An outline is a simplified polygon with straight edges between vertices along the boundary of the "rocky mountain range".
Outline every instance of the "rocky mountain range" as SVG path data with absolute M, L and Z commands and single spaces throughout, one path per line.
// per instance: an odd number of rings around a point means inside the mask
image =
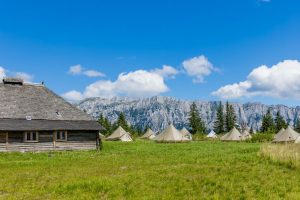
M 173 123 L 178 129 L 188 125 L 188 114 L 192 101 L 182 100 L 170 97 L 155 96 L 157 97 L 145 98 L 139 98 L 117 97 L 108 99 L 102 98 L 89 98 L 84 100 L 77 105 L 78 107 L 94 117 L 94 118 L 98 118 L 101 113 L 112 122 L 116 121 L 120 112 L 124 113 L 129 123 L 136 127 L 145 128 L 146 126 L 150 127 L 155 131 L 159 131 L 165 128 L 169 123 Z M 294 125 L 298 117 L 300 117 L 300 107 L 290 107 L 283 105 L 267 105 L 260 103 L 247 103 L 243 104 L 239 103 L 231 103 L 234 107 L 237 117 L 237 122 L 241 125 L 246 125 L 253 128 L 255 131 L 260 129 L 262 121 L 262 116 L 270 109 L 274 117 L 278 110 L 284 118 L 290 125 Z M 195 100 L 196 103 L 202 118 L 205 122 L 208 129 L 213 129 L 213 124 L 216 118 L 216 110 L 218 103 L 217 101 L 207 101 Z

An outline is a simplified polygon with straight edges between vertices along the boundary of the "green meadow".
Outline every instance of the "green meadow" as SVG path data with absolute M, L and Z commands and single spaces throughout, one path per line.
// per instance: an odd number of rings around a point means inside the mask
M 93 151 L 77 151 L 42 153 L 0 153 L 0 199 L 300 199 L 300 169 L 261 155 L 261 144 L 256 143 L 226 143 L 209 141 L 171 144 L 165 144 L 146 141 L 138 141 L 133 143 L 110 142 L 104 142 L 104 148 L 101 152 Z

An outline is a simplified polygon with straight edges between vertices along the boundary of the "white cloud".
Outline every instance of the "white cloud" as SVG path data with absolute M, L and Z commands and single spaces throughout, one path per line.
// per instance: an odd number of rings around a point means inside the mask
M 213 95 L 228 99 L 231 98 L 237 98 L 253 96 L 267 96 L 277 98 L 288 98 L 293 99 L 300 100 L 300 62 L 296 60 L 284 60 L 284 61 L 270 67 L 263 65 L 256 68 L 248 75 L 247 80 L 242 82 L 228 85 L 224 86 L 220 88 L 216 91 L 212 93 Z
M 158 68 L 153 70 L 152 72 L 156 73 L 161 76 L 166 78 L 170 78 L 174 79 L 177 74 L 179 73 L 178 70 L 177 70 L 171 66 L 167 65 L 163 65 L 163 68 L 162 69 L 158 69 Z
M 6 75 L 6 71 L 4 67 L 0 66 L 0 76 L 1 82 L 2 80 Z
M 136 70 L 138 71 L 131 72 L 127 74 L 124 73 L 120 74 L 116 82 L 119 92 L 125 94 L 129 96 L 142 97 L 158 95 L 158 94 L 163 93 L 168 91 L 168 88 L 164 82 L 164 78 L 156 73 L 150 72 L 143 70 Z
M 135 97 L 148 97 L 158 95 L 165 92 L 169 90 L 167 86 L 164 81 L 164 77 L 152 71 L 139 70 L 127 73 L 121 73 L 115 81 L 105 80 L 107 81 L 98 81 L 92 84 L 88 85 L 83 93 L 74 90 L 61 95 L 66 99 L 70 101 L 79 101 L 85 98 L 94 97 L 112 97 L 120 95 Z
M 78 64 L 78 65 L 71 66 L 69 70 L 69 73 L 73 75 L 77 75 L 81 74 L 83 70 L 82 66 Z
M 29 83 L 33 82 L 33 80 L 34 76 L 26 73 L 24 72 L 16 72 L 14 76 L 18 78 L 21 78 L 24 82 L 28 82 Z
M 204 77 L 210 75 L 215 69 L 214 67 L 204 55 L 199 55 L 201 56 L 190 58 L 192 59 L 184 60 L 182 64 L 184 69 L 188 75 L 194 77 L 193 82 L 197 83 L 201 83 L 204 81 Z
M 0 82 L 1 80 L 1 83 L 3 78 L 8 76 L 13 77 L 20 78 L 25 82 L 29 83 L 33 82 L 33 80 L 34 76 L 30 74 L 23 72 L 16 72 L 10 71 L 1 66 L 0 67 Z
M 104 73 L 94 70 L 86 70 L 79 64 L 77 65 L 71 66 L 69 69 L 69 74 L 74 75 L 85 75 L 89 77 L 104 77 L 105 75 Z
M 216 91 L 212 93 L 213 95 L 218 96 L 225 99 L 238 98 L 246 96 L 249 96 L 248 89 L 251 88 L 251 82 L 247 81 L 243 81 L 245 82 L 235 83 L 230 85 L 226 85 L 222 87 Z
M 117 81 L 113 82 L 108 80 L 109 81 L 98 81 L 87 86 L 82 96 L 85 98 L 94 97 L 106 97 L 108 98 L 113 97 L 117 95 Z
M 84 71 L 83 74 L 89 77 L 103 77 L 106 75 L 103 73 L 98 71 L 92 70 L 86 70 L 88 71 Z
M 79 92 L 75 90 L 71 90 L 73 91 L 70 91 L 62 95 L 63 97 L 64 98 L 71 101 L 80 101 L 84 99 L 83 95 Z

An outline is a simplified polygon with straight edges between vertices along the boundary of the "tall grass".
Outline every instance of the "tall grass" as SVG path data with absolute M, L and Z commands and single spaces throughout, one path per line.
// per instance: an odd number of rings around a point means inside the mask
M 156 143 L 148 141 L 139 141 L 130 143 L 112 142 L 105 141 L 103 151 L 78 151 L 43 153 L 0 153 L 0 199 L 139 199 L 181 199 L 300 199 L 300 171 L 296 169 L 290 169 L 283 165 L 276 164 L 258 156 L 261 143 L 244 143 L 209 141 L 182 143 Z
M 262 157 L 267 158 L 275 162 L 287 165 L 288 167 L 295 168 L 300 168 L 300 145 L 298 144 L 265 144 L 261 147 L 260 154 Z

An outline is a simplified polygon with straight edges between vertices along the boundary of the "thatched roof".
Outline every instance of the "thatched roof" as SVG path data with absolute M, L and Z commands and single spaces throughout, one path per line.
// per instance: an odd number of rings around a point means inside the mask
M 82 127 L 92 127 L 87 130 L 100 130 L 103 128 L 95 122 L 92 118 L 85 113 L 66 101 L 43 85 L 31 84 L 24 84 L 21 80 L 15 79 L 5 79 L 0 85 L 0 130 L 11 129 L 13 125 L 15 130 L 20 130 L 26 128 L 31 128 L 28 130 L 33 130 L 39 126 L 43 130 L 41 124 L 45 123 L 47 130 L 56 127 L 61 127 L 65 129 L 74 128 L 82 130 Z M 13 120 L 18 120 L 18 123 L 14 123 Z M 80 121 L 84 122 L 79 123 Z

